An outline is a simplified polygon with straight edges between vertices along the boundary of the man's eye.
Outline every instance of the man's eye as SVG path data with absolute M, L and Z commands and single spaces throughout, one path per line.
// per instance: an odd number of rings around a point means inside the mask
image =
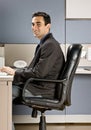
M 42 26 L 40 25 L 42 24 L 37 24 L 38 27 Z
M 32 23 L 32 26 L 34 26 L 34 23 Z

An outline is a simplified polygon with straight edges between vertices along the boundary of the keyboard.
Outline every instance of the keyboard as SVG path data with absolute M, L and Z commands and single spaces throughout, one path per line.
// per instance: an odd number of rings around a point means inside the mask
M 9 75 L 5 72 L 0 72 L 0 76 L 6 76 Z

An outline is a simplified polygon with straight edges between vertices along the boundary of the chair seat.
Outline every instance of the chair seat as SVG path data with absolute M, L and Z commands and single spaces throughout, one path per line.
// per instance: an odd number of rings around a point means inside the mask
M 25 97 L 26 102 L 31 103 L 33 102 L 31 101 L 35 102 L 33 101 L 37 102 L 35 101 L 39 102 L 37 101 L 41 102 L 39 101 L 44 102 L 47 103 L 45 102 L 49 103 L 47 102 L 51 103 L 58 103 L 60 101 L 56 99 L 50 99 L 39 97 Z
M 39 97 L 25 97 L 24 102 L 26 105 L 34 107 L 35 105 L 37 109 L 38 108 L 40 107 L 46 109 L 52 109 L 50 108 L 59 109 L 60 108 L 60 110 L 63 110 L 65 105 L 62 103 L 60 103 L 60 101 L 56 99 L 50 99 Z M 61 107 L 59 107 L 59 106 L 60 106 Z

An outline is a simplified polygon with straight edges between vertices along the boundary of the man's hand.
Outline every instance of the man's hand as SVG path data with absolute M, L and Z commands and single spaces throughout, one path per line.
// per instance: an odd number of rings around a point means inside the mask
M 14 75 L 15 74 L 15 70 L 10 67 L 5 66 L 1 68 L 0 69 L 1 72 L 5 72 L 11 75 Z

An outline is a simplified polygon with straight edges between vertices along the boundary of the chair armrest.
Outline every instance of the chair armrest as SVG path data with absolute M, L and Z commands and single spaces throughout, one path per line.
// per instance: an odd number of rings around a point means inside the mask
M 55 80 L 56 79 L 45 79 L 35 78 L 31 78 L 27 80 L 26 84 L 27 84 L 34 81 L 40 82 L 44 82 L 57 83 L 62 83 L 66 81 L 67 79 L 67 78 Z
M 28 84 L 35 81 L 38 82 L 43 82 L 53 83 L 57 83 L 61 84 L 59 83 L 65 84 L 67 80 L 67 78 L 57 80 L 53 79 L 47 79 L 33 78 L 29 78 L 26 82 L 23 89 L 22 94 L 23 100 L 25 97 L 24 93 L 26 88 Z
M 66 83 L 67 79 L 67 78 L 57 80 L 53 79 L 46 79 L 34 78 L 29 78 L 26 82 L 24 86 L 24 87 L 23 91 L 25 89 L 28 84 L 35 81 L 38 82 L 42 82 L 55 83 L 62 83 L 62 84 Z

